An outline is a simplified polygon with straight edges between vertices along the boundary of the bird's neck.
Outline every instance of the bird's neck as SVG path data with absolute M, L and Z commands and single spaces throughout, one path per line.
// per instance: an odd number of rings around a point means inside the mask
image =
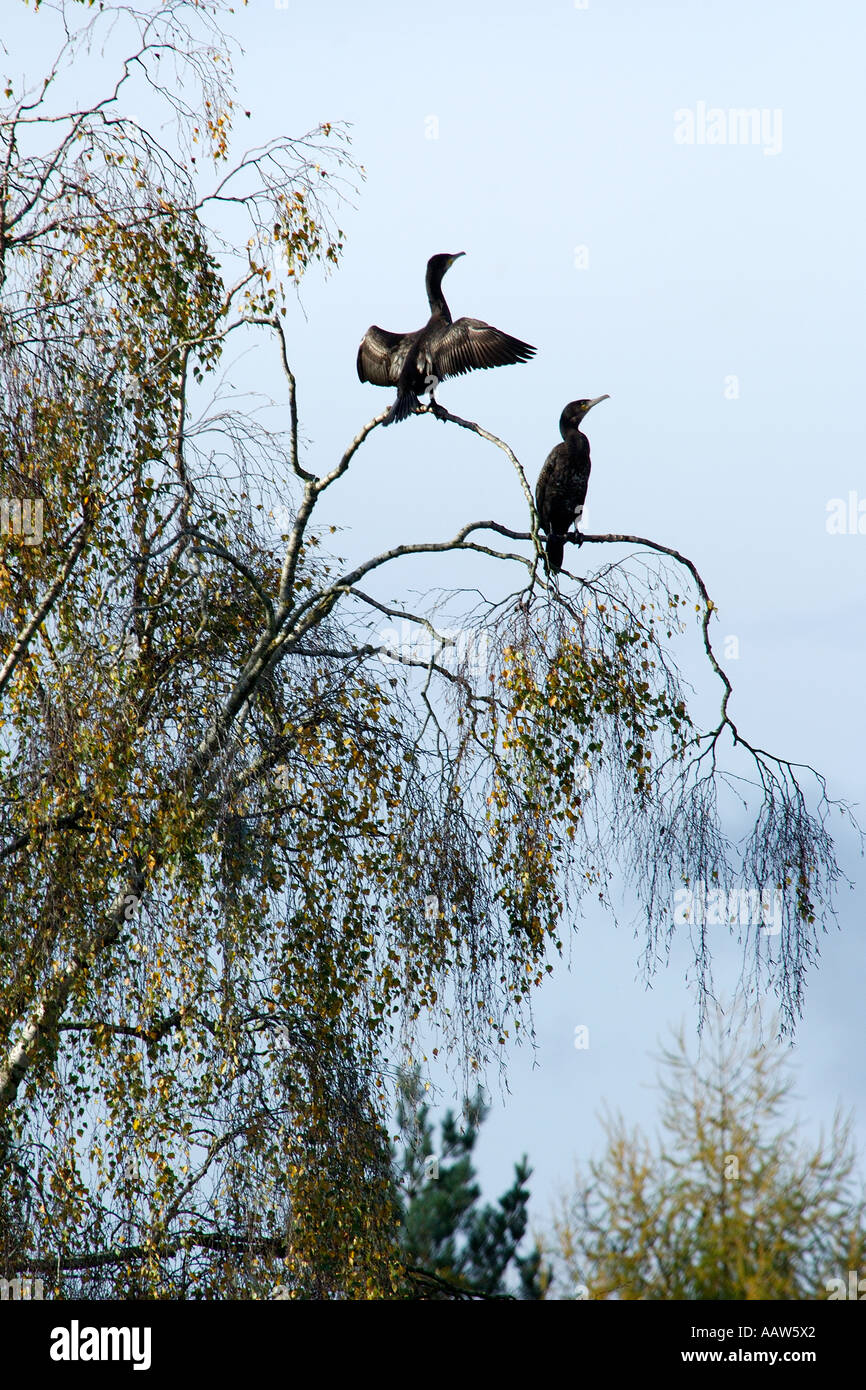
M 563 431 L 563 437 L 569 456 L 579 456 L 588 451 L 588 439 L 576 426 Z
M 428 301 L 430 306 L 431 316 L 442 318 L 445 322 L 452 323 L 452 317 L 441 288 L 441 275 L 428 273 L 426 285 Z

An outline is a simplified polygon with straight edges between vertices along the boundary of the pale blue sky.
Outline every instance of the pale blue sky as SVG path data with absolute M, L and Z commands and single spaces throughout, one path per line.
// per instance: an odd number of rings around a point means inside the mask
M 290 332 L 309 464 L 322 469 L 388 397 L 355 378 L 356 345 L 370 322 L 405 331 L 424 321 L 423 266 L 434 251 L 466 251 L 444 284 L 453 313 L 478 316 L 539 346 L 533 363 L 445 383 L 441 401 L 511 442 L 533 482 L 569 398 L 611 393 L 587 422 L 594 455 L 587 519 L 592 530 L 638 532 L 685 551 L 697 562 L 721 613 L 716 633 L 740 638 L 732 713 L 755 742 L 822 769 L 834 793 L 858 802 L 864 786 L 866 535 L 828 535 L 826 503 L 853 490 L 866 501 L 862 407 L 864 370 L 864 215 L 862 70 L 866 14 L 854 0 L 807 4 L 799 0 L 682 0 L 678 3 L 441 3 L 429 6 L 255 0 L 232 21 L 245 50 L 236 71 L 251 144 L 338 118 L 351 122 L 354 155 L 368 170 L 356 205 L 338 216 L 348 235 L 343 266 L 326 281 L 311 275 Z M 527 1149 L 534 1165 L 534 1213 L 543 1219 L 555 1184 L 600 1145 L 597 1111 L 603 1100 L 633 1121 L 653 1123 L 654 1042 L 671 1023 L 697 1021 L 684 941 L 649 993 L 636 973 L 640 941 L 591 913 L 572 943 L 570 974 L 563 965 L 537 999 L 538 1052 L 513 1056 L 510 1097 L 498 1101 L 479 1148 L 486 1192 L 506 1186 L 512 1160 Z M 425 417 L 375 435 L 331 504 L 343 553 L 354 557 L 402 539 L 441 538 L 462 521 L 491 516 L 523 526 L 522 498 L 504 461 L 480 441 Z M 831 927 L 794 1050 L 805 1117 L 828 1120 L 836 1099 L 856 1107 L 866 1149 L 866 1083 L 863 867 L 849 836 L 839 846 L 858 891 L 840 894 L 841 935 Z M 674 140 L 676 110 L 709 106 L 781 111 L 781 150 L 767 155 L 760 145 L 681 145 Z M 38 20 L 18 6 L 4 37 L 32 62 Z M 394 572 L 389 592 L 442 582 L 441 569 L 427 561 Z M 723 991 L 736 976 L 736 956 L 719 931 L 717 965 Z M 471 561 L 453 568 L 453 583 L 483 581 L 484 569 Z M 574 1051 L 574 1026 L 591 1029 L 590 1051 Z M 588 268 L 574 266 L 577 246 L 588 248 Z M 739 398 L 724 395 L 729 376 L 738 377 Z
M 717 632 L 740 637 L 733 711 L 757 742 L 822 767 L 838 794 L 858 801 L 864 787 L 866 536 L 828 536 L 825 504 L 855 488 L 866 499 L 862 412 L 864 355 L 863 10 L 853 3 L 595 3 L 582 11 L 569 4 L 291 4 L 284 12 L 261 0 L 240 21 L 259 137 L 337 117 L 351 121 L 355 154 L 368 170 L 356 211 L 340 217 L 349 237 L 341 272 L 304 292 L 310 322 L 296 353 L 312 455 L 332 457 L 385 395 L 354 380 L 354 347 L 370 321 L 401 331 L 424 322 L 423 269 L 435 250 L 465 250 L 444 286 L 454 312 L 479 316 L 539 346 L 533 364 L 445 383 L 441 399 L 512 443 L 532 479 L 556 438 L 559 410 L 571 397 L 611 393 L 588 423 L 595 461 L 588 509 L 592 530 L 637 531 L 684 550 L 696 560 L 722 612 Z M 496 1108 L 479 1145 L 485 1186 L 500 1189 L 523 1148 L 535 1163 L 535 1212 L 543 1216 L 554 1185 L 599 1145 L 601 1101 L 652 1124 L 655 1039 L 672 1023 L 696 1020 L 685 938 L 649 993 L 636 975 L 640 944 L 629 929 L 590 915 L 572 944 L 572 960 L 537 998 L 538 1053 L 513 1056 L 510 1097 Z M 503 459 L 427 418 L 381 433 L 334 506 L 353 529 L 340 540 L 348 554 L 403 536 L 437 537 L 461 520 L 492 515 L 521 525 L 521 499 Z M 827 1119 L 836 1098 L 859 1107 L 860 1135 L 866 1135 L 864 895 L 841 896 L 842 933 L 828 935 L 820 970 L 813 974 L 795 1053 L 805 1116 Z M 674 111 L 705 106 L 781 110 L 782 149 L 676 144 Z M 719 987 L 736 978 L 738 956 L 719 931 Z M 406 573 L 407 586 L 442 581 L 426 564 Z M 590 1051 L 572 1046 L 578 1023 L 590 1025 Z M 848 872 L 860 878 L 862 864 L 848 840 Z M 739 377 L 739 399 L 725 399 L 727 376 Z M 588 249 L 588 269 L 574 268 L 577 246 Z

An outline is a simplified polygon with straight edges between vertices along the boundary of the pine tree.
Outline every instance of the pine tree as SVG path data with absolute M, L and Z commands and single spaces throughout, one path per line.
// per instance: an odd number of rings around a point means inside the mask
M 450 1110 L 442 1118 L 440 1150 L 436 1152 L 429 1106 L 421 1102 L 422 1089 L 418 1071 L 404 1075 L 397 1117 L 403 1141 L 398 1202 L 401 1216 L 401 1242 L 407 1275 L 406 1298 L 443 1299 L 516 1297 L 524 1300 L 545 1298 L 547 1278 L 537 1246 L 524 1256 L 517 1253 L 527 1231 L 530 1169 L 525 1155 L 516 1165 L 514 1182 L 495 1204 L 479 1205 L 481 1196 L 472 1159 L 480 1128 L 490 1110 L 480 1091 L 465 1105 L 460 1124 Z

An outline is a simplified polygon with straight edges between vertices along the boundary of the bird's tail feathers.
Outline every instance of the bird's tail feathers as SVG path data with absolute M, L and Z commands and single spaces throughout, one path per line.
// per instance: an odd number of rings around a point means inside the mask
M 555 573 L 559 572 L 562 568 L 564 557 L 564 545 L 563 538 L 554 534 L 550 534 L 547 538 L 546 547 L 547 556 L 551 571 Z
M 383 426 L 406 419 L 422 404 L 419 398 L 415 393 L 398 393 L 397 398 L 388 415 L 383 422 Z

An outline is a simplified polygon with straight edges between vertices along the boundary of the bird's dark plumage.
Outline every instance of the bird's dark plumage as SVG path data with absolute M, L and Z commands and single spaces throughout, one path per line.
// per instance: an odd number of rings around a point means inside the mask
M 393 333 L 374 325 L 369 328 L 358 349 L 357 368 L 359 380 L 382 386 L 397 386 L 397 398 L 384 424 L 407 418 L 420 403 L 419 396 L 427 391 L 436 411 L 433 393 L 440 380 L 476 369 L 525 362 L 533 356 L 535 348 L 481 321 L 464 317 L 453 322 L 441 289 L 442 277 L 461 253 L 435 255 L 428 262 L 425 282 L 431 316 L 423 329 L 407 334 Z
M 579 427 L 587 412 L 596 404 L 609 397 L 604 395 L 597 398 L 573 401 L 566 406 L 560 417 L 559 428 L 564 442 L 555 446 L 548 455 L 541 470 L 536 487 L 536 503 L 540 524 L 547 537 L 546 549 L 551 571 L 558 572 L 562 567 L 564 555 L 564 538 L 573 526 L 579 531 L 591 468 L 589 441 Z

